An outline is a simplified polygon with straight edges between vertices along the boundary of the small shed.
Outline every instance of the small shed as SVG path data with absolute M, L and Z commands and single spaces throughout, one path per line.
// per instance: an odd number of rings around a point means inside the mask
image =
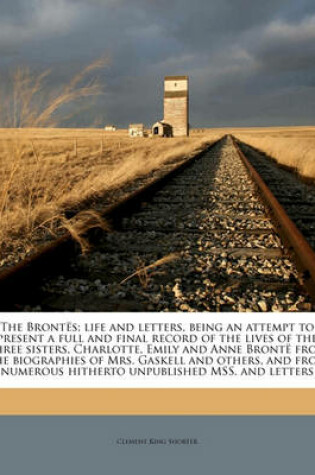
M 129 127 L 129 136 L 132 137 L 144 137 L 144 124 L 130 124 Z
M 105 131 L 108 132 L 115 132 L 117 128 L 115 127 L 117 126 L 111 125 L 106 125 L 104 128 Z
M 152 127 L 152 136 L 167 137 L 172 137 L 172 126 L 163 121 L 157 121 Z

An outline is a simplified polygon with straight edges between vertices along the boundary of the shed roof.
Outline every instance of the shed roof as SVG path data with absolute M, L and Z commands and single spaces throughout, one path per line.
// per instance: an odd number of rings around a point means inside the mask
M 158 121 L 151 126 L 154 127 L 160 125 L 164 127 L 171 127 L 171 125 L 167 123 L 163 120 L 159 121 Z

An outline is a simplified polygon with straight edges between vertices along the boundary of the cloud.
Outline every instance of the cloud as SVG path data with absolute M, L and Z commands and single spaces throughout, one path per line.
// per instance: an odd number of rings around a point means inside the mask
M 312 15 L 295 22 L 290 22 L 282 20 L 273 21 L 266 25 L 248 43 L 247 49 L 250 53 L 255 55 L 257 62 L 260 66 L 260 71 L 267 71 L 272 74 L 278 74 L 282 71 L 286 71 L 298 74 L 311 70 L 315 71 L 314 63 L 315 57 L 314 41 L 315 39 L 315 15 Z
M 286 44 L 291 43 L 299 43 L 307 41 L 315 40 L 315 15 L 307 17 L 296 23 L 288 23 L 281 20 L 271 22 L 265 29 L 264 34 L 267 38 L 276 41 L 280 41 Z
M 68 0 L 28 0 L 27 5 L 17 2 L 17 9 L 14 16 L 12 10 L 5 9 L 0 21 L 0 41 L 3 47 L 5 45 L 14 45 L 40 38 L 50 37 L 54 35 L 70 32 L 82 17 L 82 12 L 76 8 L 75 2 Z

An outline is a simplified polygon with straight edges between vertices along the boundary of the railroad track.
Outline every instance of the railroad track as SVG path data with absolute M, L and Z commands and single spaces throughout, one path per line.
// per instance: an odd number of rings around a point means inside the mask
M 98 233 L 93 251 L 85 255 L 74 255 L 64 269 L 58 273 L 59 259 L 65 264 L 65 254 L 72 254 L 73 245 L 66 239 L 42 259 L 35 260 L 35 276 L 54 271 L 58 275 L 44 278 L 39 285 L 30 285 L 30 270 L 33 265 L 21 266 L 21 273 L 12 272 L 0 282 L 2 294 L 8 296 L 10 288 L 15 290 L 16 296 L 5 298 L 0 304 L 4 310 L 80 311 L 313 311 L 310 295 L 313 291 L 312 260 L 315 256 L 305 241 L 296 243 L 295 225 L 278 214 L 265 196 L 263 201 L 257 185 L 250 176 L 255 174 L 251 166 L 260 167 L 260 172 L 275 178 L 275 172 L 266 168 L 266 159 L 259 158 L 257 153 L 236 142 L 232 137 L 226 137 L 194 160 L 181 166 L 163 179 L 139 192 L 133 194 L 132 198 L 106 212 L 106 216 L 113 226 L 112 233 Z M 287 188 L 283 178 L 278 179 L 275 190 Z M 298 191 L 294 188 L 291 196 L 296 199 Z M 293 242 L 287 235 L 293 231 Z M 246 159 L 244 152 L 250 159 L 251 165 Z

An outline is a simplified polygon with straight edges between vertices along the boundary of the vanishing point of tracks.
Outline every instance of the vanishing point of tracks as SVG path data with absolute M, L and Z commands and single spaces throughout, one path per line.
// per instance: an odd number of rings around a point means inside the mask
M 8 278 L 0 280 L 0 292 L 7 297 L 12 290 L 14 295 L 4 299 L 2 306 L 4 310 L 77 311 L 301 311 L 313 311 L 310 294 L 314 297 L 315 267 L 315 256 L 310 246 L 315 246 L 315 191 L 309 186 L 302 183 L 292 174 L 278 168 L 266 158 L 243 144 L 237 145 L 232 137 L 225 137 L 191 163 L 142 193 L 134 194 L 132 199 L 106 213 L 107 218 L 112 224 L 114 232 L 94 234 L 94 248 L 89 254 L 73 256 L 68 264 L 58 274 L 59 259 L 64 264 L 71 246 L 67 241 L 61 243 L 62 250 L 55 249 L 35 261 L 34 282 L 31 282 L 32 265 L 21 267 L 21 272 L 9 273 Z M 256 169 L 305 235 L 309 244 L 304 239 L 270 192 L 255 174 L 252 165 Z M 41 274 L 48 275 L 53 269 L 56 275 L 42 278 Z M 251 177 L 258 179 L 256 184 Z

